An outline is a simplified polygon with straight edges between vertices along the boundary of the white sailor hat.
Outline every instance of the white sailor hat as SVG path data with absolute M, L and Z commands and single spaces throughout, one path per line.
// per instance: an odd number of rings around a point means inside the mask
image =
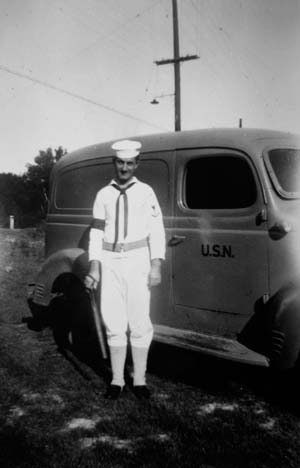
M 112 149 L 116 151 L 117 156 L 121 159 L 128 159 L 133 158 L 139 155 L 141 146 L 142 146 L 140 142 L 131 140 L 122 140 L 116 142 L 112 145 Z

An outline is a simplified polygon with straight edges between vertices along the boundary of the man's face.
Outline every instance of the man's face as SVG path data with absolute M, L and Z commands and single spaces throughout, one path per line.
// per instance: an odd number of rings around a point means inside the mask
M 125 184 L 126 183 L 133 177 L 134 173 L 138 166 L 138 163 L 135 157 L 124 160 L 117 157 L 116 157 L 114 161 L 115 170 L 116 174 L 117 181 L 121 184 Z

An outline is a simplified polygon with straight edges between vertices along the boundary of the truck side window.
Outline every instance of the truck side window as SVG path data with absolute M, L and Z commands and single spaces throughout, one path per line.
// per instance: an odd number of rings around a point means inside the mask
M 169 202 L 170 193 L 169 178 L 170 180 L 168 164 L 162 159 L 146 159 L 146 156 L 142 156 L 139 166 L 135 175 L 142 181 L 149 184 L 153 189 L 157 197 L 164 215 L 168 215 L 170 208 L 170 200 Z
M 57 180 L 55 191 L 55 206 L 59 209 L 90 209 L 93 204 L 97 191 L 109 183 L 114 176 L 114 170 L 112 162 L 103 162 L 96 164 L 83 165 L 69 168 L 60 174 Z M 150 184 L 157 196 L 164 213 L 167 213 L 169 208 L 169 172 L 167 163 L 163 160 L 148 159 L 142 158 L 137 173 L 137 177 L 142 181 Z
M 185 181 L 185 203 L 188 208 L 193 209 L 236 209 L 249 207 L 255 203 L 257 196 L 256 184 L 252 170 L 245 158 L 228 155 L 216 155 L 192 159 L 186 164 Z
M 268 157 L 267 161 L 269 162 L 268 167 L 270 176 L 278 192 L 286 198 L 300 198 L 300 149 L 279 148 L 277 149 L 273 149 L 268 152 Z
M 103 163 L 101 164 L 97 164 L 81 166 L 69 169 L 61 173 L 57 181 L 55 193 L 55 204 L 58 209 L 91 209 L 97 192 L 101 188 L 108 183 L 114 177 L 113 167 L 111 163 Z

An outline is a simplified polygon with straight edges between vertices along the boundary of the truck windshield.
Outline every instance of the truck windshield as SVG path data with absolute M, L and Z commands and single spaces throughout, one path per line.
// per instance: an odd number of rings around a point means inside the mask
M 300 198 L 300 149 L 282 148 L 278 149 L 273 149 L 267 152 L 266 163 L 270 177 L 278 193 L 285 198 Z

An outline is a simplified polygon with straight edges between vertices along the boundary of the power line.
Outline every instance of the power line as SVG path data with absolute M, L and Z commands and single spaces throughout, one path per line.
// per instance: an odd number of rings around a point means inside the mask
M 105 41 L 110 40 L 108 47 L 115 46 L 112 55 L 116 55 L 118 51 L 122 53 L 122 57 L 132 49 L 134 52 L 130 59 L 132 67 L 133 61 L 137 62 L 140 56 L 141 57 L 145 58 L 145 50 L 138 50 L 139 43 L 135 42 L 134 46 L 128 42 L 125 33 L 125 28 L 135 23 L 139 22 L 139 26 L 143 28 L 143 30 L 147 32 L 152 31 L 151 27 L 144 28 L 141 21 L 144 16 L 160 4 L 162 4 L 162 0 L 153 0 L 152 4 L 146 8 L 139 11 L 125 20 L 119 22 L 117 18 L 121 17 L 116 14 L 116 11 L 109 8 L 110 16 L 114 18 L 114 22 L 115 26 L 109 31 L 101 34 L 97 33 L 97 38 L 91 43 L 81 49 L 64 61 L 64 65 L 71 62 L 90 50 L 95 48 L 100 41 Z M 101 27 L 96 29 L 94 24 L 87 25 L 86 19 L 91 18 L 91 15 L 83 15 L 83 11 L 76 9 L 72 11 L 72 14 L 64 8 L 65 9 L 60 9 L 61 13 L 67 18 L 71 17 L 72 20 L 80 22 L 81 26 L 89 30 L 98 31 L 104 29 Z M 149 66 L 153 67 L 153 64 L 149 62 Z M 61 5 L 60 1 L 56 0 L 60 6 Z M 106 69 L 106 75 L 110 70 Z M 97 73 L 96 69 L 93 73 Z
M 80 50 L 67 61 L 67 63 L 81 55 L 97 45 L 100 41 L 104 41 L 108 39 L 112 40 L 112 38 L 118 47 L 126 51 L 126 47 L 124 47 L 124 36 L 123 36 L 121 45 L 117 42 L 116 35 L 119 35 L 121 30 L 124 30 L 125 27 L 137 20 L 138 20 L 148 12 L 158 5 L 163 0 L 156 0 L 151 6 L 146 8 L 135 14 L 129 18 L 121 22 L 114 21 L 118 25 L 106 33 L 98 35 L 98 37 L 91 43 Z M 90 30 L 91 26 L 86 24 L 82 22 L 82 16 L 80 13 L 80 22 L 85 28 Z M 98 31 L 99 28 L 93 27 L 93 31 Z M 75 20 L 79 22 L 79 18 L 75 16 Z M 67 13 L 63 12 L 64 16 L 68 17 Z M 139 52 L 139 55 L 143 56 L 143 52 Z M 135 47 L 135 56 L 137 51 Z
M 102 104 L 98 102 L 75 93 L 69 91 L 51 84 L 47 82 L 37 79 L 25 74 L 10 69 L 1 65 L 0 66 L 0 70 L 18 77 L 24 79 L 31 81 L 42 86 L 75 98 L 102 108 L 106 110 L 117 114 L 123 117 L 128 118 L 147 125 L 154 128 L 161 130 L 168 130 L 164 128 L 140 118 L 138 118 L 132 115 L 118 110 L 106 105 Z

